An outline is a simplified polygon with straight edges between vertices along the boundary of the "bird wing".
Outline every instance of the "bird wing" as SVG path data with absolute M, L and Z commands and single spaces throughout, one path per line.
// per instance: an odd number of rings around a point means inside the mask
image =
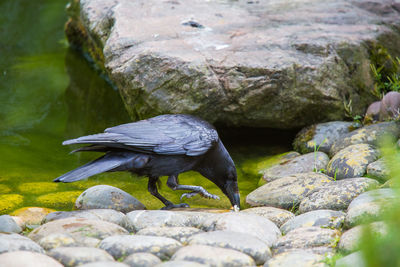
M 93 144 L 126 149 L 139 152 L 160 154 L 165 155 L 180 155 L 197 156 L 206 153 L 219 139 L 217 132 L 211 125 L 204 121 L 192 116 L 186 115 L 162 115 L 153 118 L 132 123 L 125 124 L 106 129 L 104 133 L 86 136 L 81 137 L 63 142 L 64 145 L 75 144 Z

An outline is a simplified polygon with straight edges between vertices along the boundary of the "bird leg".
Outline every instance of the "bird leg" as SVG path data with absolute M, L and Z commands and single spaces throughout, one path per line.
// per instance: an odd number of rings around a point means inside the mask
M 184 197 L 190 198 L 198 194 L 203 197 L 206 198 L 216 199 L 220 200 L 219 196 L 210 193 L 202 187 L 200 186 L 186 185 L 182 185 L 178 183 L 178 181 L 177 176 L 173 175 L 171 175 L 170 177 L 169 175 L 167 182 L 167 186 L 171 188 L 173 190 L 188 190 L 192 192 L 182 194 L 181 199 Z
M 160 200 L 160 201 L 166 206 L 161 209 L 164 210 L 168 210 L 174 208 L 190 207 L 189 206 L 189 205 L 185 203 L 178 204 L 174 204 L 162 196 L 158 191 L 156 183 L 157 183 L 158 179 L 158 177 L 150 177 L 148 183 L 148 191 L 154 196 Z

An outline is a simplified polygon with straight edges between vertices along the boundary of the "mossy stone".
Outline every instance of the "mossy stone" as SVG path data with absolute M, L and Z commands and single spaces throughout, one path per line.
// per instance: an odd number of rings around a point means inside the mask
M 22 195 L 16 194 L 2 194 L 0 200 L 0 214 L 4 214 L 10 211 L 11 211 L 17 207 L 22 204 L 24 199 Z
M 18 186 L 18 188 L 19 192 L 23 193 L 32 194 L 43 194 L 45 193 L 57 191 L 58 187 L 58 185 L 57 183 L 49 182 L 32 182 L 28 183 L 24 183 Z

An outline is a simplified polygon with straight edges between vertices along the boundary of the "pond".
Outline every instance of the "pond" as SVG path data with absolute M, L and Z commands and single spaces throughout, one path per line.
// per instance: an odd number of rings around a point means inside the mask
M 1 56 L 0 69 L 0 214 L 9 213 L 20 207 L 33 206 L 46 207 L 61 210 L 71 210 L 77 196 L 90 186 L 101 184 L 113 185 L 133 195 L 150 209 L 162 208 L 162 203 L 147 193 L 147 179 L 133 176 L 127 173 L 107 173 L 94 176 L 85 181 L 67 184 L 51 182 L 54 178 L 95 158 L 99 154 L 87 153 L 69 154 L 73 148 L 60 145 L 63 140 L 83 135 L 102 132 L 105 128 L 131 121 L 118 93 L 93 67 L 84 56 L 69 47 L 63 31 L 66 20 L 65 7 L 67 1 L 42 0 L 38 1 L 6 0 L 0 2 L 0 52 Z M 258 170 L 268 163 L 273 155 L 290 150 L 293 132 L 281 132 L 269 130 L 243 129 L 219 129 L 221 137 L 237 165 L 239 178 L 239 186 L 243 204 L 247 194 L 256 188 L 260 177 Z M 229 201 L 216 186 L 195 172 L 189 172 L 180 176 L 180 181 L 184 184 L 201 185 L 214 194 L 221 196 L 221 200 L 208 200 L 197 197 L 184 201 L 194 207 L 230 208 Z M 180 193 L 172 191 L 165 186 L 166 177 L 163 177 L 161 193 L 174 202 L 179 202 Z

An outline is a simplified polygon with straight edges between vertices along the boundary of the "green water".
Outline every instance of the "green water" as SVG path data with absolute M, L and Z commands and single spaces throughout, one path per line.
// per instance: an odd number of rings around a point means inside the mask
M 94 158 L 99 154 L 81 153 L 68 155 L 72 148 L 60 145 L 63 140 L 79 136 L 103 131 L 105 128 L 130 121 L 118 94 L 90 65 L 81 54 L 69 48 L 62 29 L 67 19 L 65 12 L 66 1 L 54 0 L 41 1 L 3 0 L 0 4 L 0 193 L 0 214 L 9 213 L 18 208 L 28 206 L 46 207 L 62 210 L 71 210 L 77 196 L 88 187 L 98 184 L 108 184 L 121 188 L 136 197 L 150 209 L 162 208 L 162 203 L 147 193 L 147 179 L 133 176 L 127 173 L 100 174 L 87 180 L 70 184 L 51 183 L 54 178 Z M 257 171 L 272 154 L 281 153 L 289 149 L 289 143 L 263 142 L 270 137 L 257 133 L 258 138 L 245 138 L 241 130 L 222 130 L 222 136 L 226 138 L 226 145 L 238 167 L 239 185 L 243 204 L 245 195 L 256 188 L 260 176 Z M 191 172 L 180 176 L 181 183 L 201 185 L 212 193 L 222 196 L 220 201 L 208 200 L 197 197 L 185 201 L 193 207 L 230 208 L 228 200 L 213 184 L 198 174 Z M 165 185 L 165 176 L 161 193 L 174 202 L 179 202 L 180 193 L 169 190 Z M 240 142 L 244 139 L 250 141 Z

